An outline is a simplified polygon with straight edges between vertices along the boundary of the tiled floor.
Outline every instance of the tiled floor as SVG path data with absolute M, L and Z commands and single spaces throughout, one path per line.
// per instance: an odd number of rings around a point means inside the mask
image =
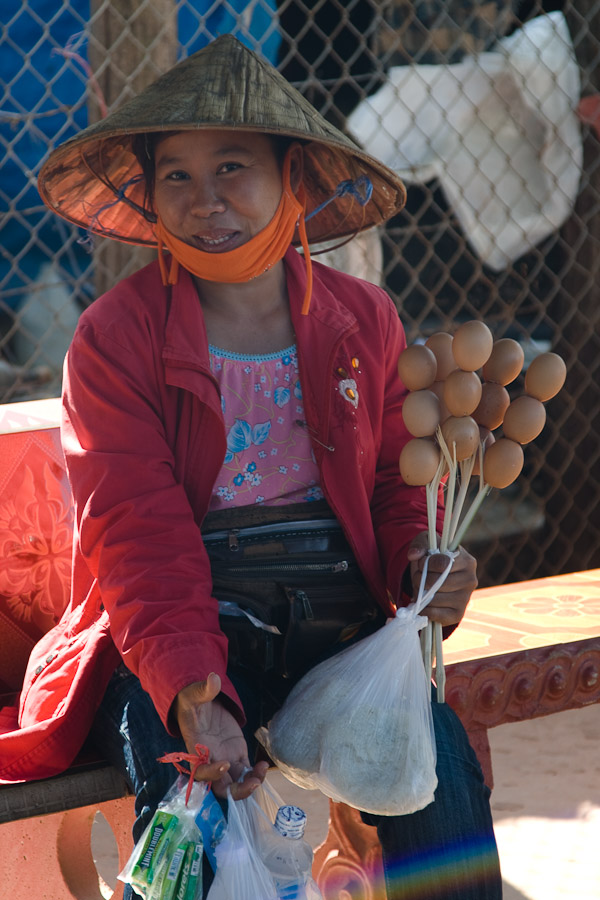
M 600 900 L 600 704 L 579 710 L 563 712 L 528 722 L 504 725 L 490 731 L 495 783 L 492 805 L 505 885 L 504 900 Z

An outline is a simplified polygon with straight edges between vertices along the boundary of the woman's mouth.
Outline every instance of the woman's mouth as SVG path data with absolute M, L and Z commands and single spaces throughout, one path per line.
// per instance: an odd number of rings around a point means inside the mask
M 206 252 L 221 252 L 227 249 L 229 244 L 234 240 L 238 233 L 236 230 L 231 232 L 221 233 L 216 232 L 209 235 L 201 235 L 197 234 L 193 236 L 197 247 Z

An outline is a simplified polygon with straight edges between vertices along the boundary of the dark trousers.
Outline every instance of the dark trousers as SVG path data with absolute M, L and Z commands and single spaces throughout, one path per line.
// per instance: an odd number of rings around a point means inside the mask
M 489 802 L 489 790 L 484 784 L 481 769 L 460 721 L 447 705 L 433 702 L 433 710 L 437 747 L 437 767 L 438 785 L 433 803 L 416 813 L 398 817 L 363 815 L 365 822 L 376 827 L 382 848 L 388 900 L 502 900 L 502 886 Z M 168 735 L 148 695 L 142 689 L 138 679 L 121 666 L 113 676 L 97 716 L 92 735 L 97 746 L 128 780 L 136 796 L 133 838 L 138 840 L 177 773 L 172 765 L 157 763 L 157 756 L 185 749 L 182 741 Z M 249 721 L 245 730 L 250 749 L 254 744 L 253 735 L 272 703 L 262 704 L 255 683 L 241 672 L 232 672 L 231 677 L 243 703 Z M 211 877 L 209 866 L 204 865 L 206 890 Z M 137 896 L 127 885 L 124 898 L 129 900 Z

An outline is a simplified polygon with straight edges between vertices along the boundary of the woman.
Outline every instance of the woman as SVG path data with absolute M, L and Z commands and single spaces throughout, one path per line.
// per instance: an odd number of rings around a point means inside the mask
M 127 105 L 52 153 L 39 178 L 42 197 L 60 214 L 106 237 L 158 246 L 159 260 L 111 289 L 82 316 L 65 365 L 63 443 L 77 511 L 71 603 L 58 627 L 33 652 L 22 697 L 20 727 L 43 725 L 48 739 L 38 754 L 38 775 L 68 764 L 93 722 L 95 741 L 126 774 L 136 792 L 137 839 L 175 774 L 155 761 L 164 752 L 207 745 L 211 759 L 198 773 L 223 797 L 229 784 L 236 799 L 248 796 L 265 778 L 267 762 L 256 762 L 248 747 L 257 724 L 264 723 L 298 677 L 321 656 L 378 627 L 419 581 L 427 545 L 425 498 L 400 480 L 397 457 L 408 437 L 400 413 L 405 392 L 395 366 L 406 341 L 394 305 L 381 289 L 310 261 L 308 242 L 347 236 L 385 220 L 402 206 L 405 191 L 396 177 L 326 122 L 270 66 L 227 35 L 180 64 Z M 389 897 L 496 898 L 501 890 L 486 787 L 463 730 L 446 705 L 436 704 L 439 785 L 434 804 L 409 817 L 369 817 L 382 841 Z M 294 580 L 231 581 L 231 560 L 246 557 L 268 562 L 344 559 L 321 579 L 328 597 L 343 596 L 334 624 L 324 622 L 308 566 Z M 474 560 L 463 549 L 426 614 L 447 627 L 459 623 L 476 582 Z M 247 594 L 274 619 L 257 625 L 238 615 Z M 414 871 L 420 863 L 430 891 L 416 894 Z M 429 580 L 445 567 L 445 559 L 431 558 Z M 223 605 L 235 585 L 239 603 Z

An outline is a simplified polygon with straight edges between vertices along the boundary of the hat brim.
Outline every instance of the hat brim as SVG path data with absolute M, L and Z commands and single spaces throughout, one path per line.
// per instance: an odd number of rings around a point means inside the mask
M 269 63 L 229 35 L 224 35 L 164 74 L 138 96 L 53 151 L 39 172 L 38 187 L 43 201 L 60 216 L 92 233 L 137 245 L 156 246 L 153 224 L 144 214 L 146 186 L 140 165 L 131 145 L 136 134 L 210 129 L 244 131 L 283 136 L 303 142 L 305 188 L 307 196 L 307 214 L 332 197 L 340 183 L 366 174 L 373 187 L 371 198 L 364 207 L 353 194 L 340 195 L 306 224 L 309 242 L 328 241 L 348 236 L 382 223 L 400 210 L 407 199 L 403 182 L 392 170 L 368 154 L 326 120 Z M 240 85 L 252 85 L 251 91 L 240 90 Z

